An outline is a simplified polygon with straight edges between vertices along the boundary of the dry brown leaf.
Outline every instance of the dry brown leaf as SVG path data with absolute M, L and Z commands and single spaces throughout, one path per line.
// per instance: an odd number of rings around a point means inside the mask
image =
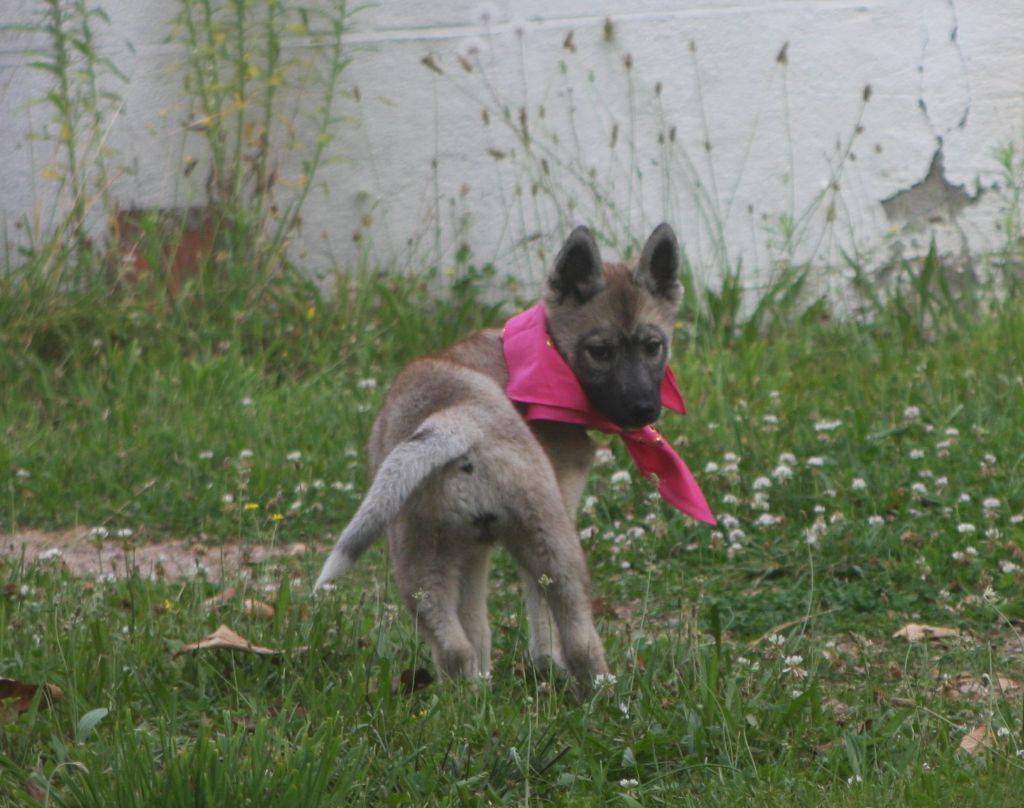
M 255 617 L 263 619 L 273 619 L 275 615 L 275 608 L 259 600 L 248 599 L 243 602 L 243 608 L 246 614 Z
M 833 713 L 835 722 L 841 725 L 846 723 L 849 719 L 851 715 L 851 710 L 848 705 L 836 699 L 830 697 L 823 700 L 823 705 L 831 709 Z
M 273 619 L 275 615 L 275 609 L 270 605 L 256 599 L 245 599 L 243 603 L 243 611 L 251 616 L 263 619 Z M 203 605 L 212 610 L 216 609 L 229 603 L 236 596 L 237 590 L 233 587 L 229 587 L 222 592 L 205 600 Z
M 290 557 L 296 557 L 304 555 L 308 552 L 308 548 L 306 544 L 302 543 L 294 543 L 289 546 L 285 554 Z
M 918 642 L 924 640 L 938 640 L 956 637 L 960 637 L 960 630 L 953 628 L 932 626 L 923 624 L 909 623 L 893 634 L 893 638 L 903 638 L 910 642 Z
M 204 600 L 204 606 L 210 609 L 214 609 L 226 604 L 232 600 L 236 596 L 236 591 L 235 587 L 229 587 L 218 594 Z
M 592 599 L 592 611 L 594 616 L 611 620 L 628 621 L 632 618 L 636 610 L 640 605 L 639 601 L 631 601 L 627 603 L 613 603 L 602 597 L 597 597 Z
M 993 734 L 986 725 L 979 725 L 966 734 L 961 740 L 958 749 L 972 755 L 976 755 L 984 749 L 993 746 Z
M 0 677 L 0 725 L 9 723 L 29 709 L 37 692 L 42 688 L 43 694 L 39 702 L 40 709 L 58 701 L 63 698 L 63 691 L 57 686 L 52 684 L 38 685 Z
M 392 680 L 392 690 L 396 692 L 402 692 L 406 694 L 410 694 L 428 686 L 433 682 L 433 677 L 427 669 L 421 667 L 414 669 L 406 669 L 401 672 L 400 675 Z
M 997 673 L 992 677 L 983 677 L 979 678 L 968 672 L 962 672 L 947 683 L 945 689 L 949 695 L 971 698 L 989 696 L 990 688 L 998 694 L 1006 694 L 1020 691 L 1022 687 L 1021 683 Z
M 184 653 L 195 652 L 209 649 L 224 648 L 263 655 L 279 655 L 281 651 L 253 644 L 227 626 L 222 624 L 216 631 L 197 642 L 184 645 L 174 652 L 173 656 L 176 657 Z

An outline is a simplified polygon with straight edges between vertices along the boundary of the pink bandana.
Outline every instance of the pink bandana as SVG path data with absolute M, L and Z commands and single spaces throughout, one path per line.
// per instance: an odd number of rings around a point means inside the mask
M 650 426 L 637 430 L 624 430 L 597 412 L 591 405 L 574 373 L 556 349 L 547 332 L 545 308 L 540 303 L 508 320 L 502 332 L 504 355 L 509 375 L 506 393 L 512 401 L 525 405 L 525 417 L 529 420 L 549 420 L 583 425 L 588 428 L 620 435 L 638 468 L 646 478 L 656 474 L 660 496 L 679 510 L 701 521 L 714 525 L 716 521 L 692 473 L 672 447 Z M 662 405 L 679 413 L 685 413 L 685 407 L 673 373 L 667 366 L 661 390 Z

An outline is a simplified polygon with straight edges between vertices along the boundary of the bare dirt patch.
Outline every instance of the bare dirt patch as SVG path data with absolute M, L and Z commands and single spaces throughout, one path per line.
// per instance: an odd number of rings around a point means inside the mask
M 14 533 L 0 533 L 0 555 L 10 560 L 24 557 L 25 563 L 62 563 L 75 575 L 90 577 L 106 576 L 125 577 L 134 572 L 144 577 L 154 576 L 169 579 L 191 578 L 201 574 L 214 581 L 235 576 L 265 562 L 300 557 L 319 548 L 312 544 L 258 544 L 238 543 L 213 546 L 182 539 L 148 542 L 111 538 L 101 540 L 91 535 L 87 528 L 58 531 L 27 530 Z

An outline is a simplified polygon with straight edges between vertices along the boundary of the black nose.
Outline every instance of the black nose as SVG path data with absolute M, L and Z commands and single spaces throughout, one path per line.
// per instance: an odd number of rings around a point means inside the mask
M 650 402 L 632 402 L 628 408 L 628 414 L 632 422 L 637 424 L 646 425 L 655 421 L 660 413 L 660 403 Z

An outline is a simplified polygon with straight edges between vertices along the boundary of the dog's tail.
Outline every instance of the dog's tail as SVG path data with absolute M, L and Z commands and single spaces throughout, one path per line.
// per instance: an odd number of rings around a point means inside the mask
M 434 414 L 425 420 L 411 437 L 395 446 L 386 457 L 377 472 L 367 494 L 353 518 L 342 532 L 328 557 L 314 586 L 315 591 L 345 573 L 396 517 L 407 500 L 433 473 L 469 451 L 482 436 L 473 418 L 459 408 L 451 408 Z

